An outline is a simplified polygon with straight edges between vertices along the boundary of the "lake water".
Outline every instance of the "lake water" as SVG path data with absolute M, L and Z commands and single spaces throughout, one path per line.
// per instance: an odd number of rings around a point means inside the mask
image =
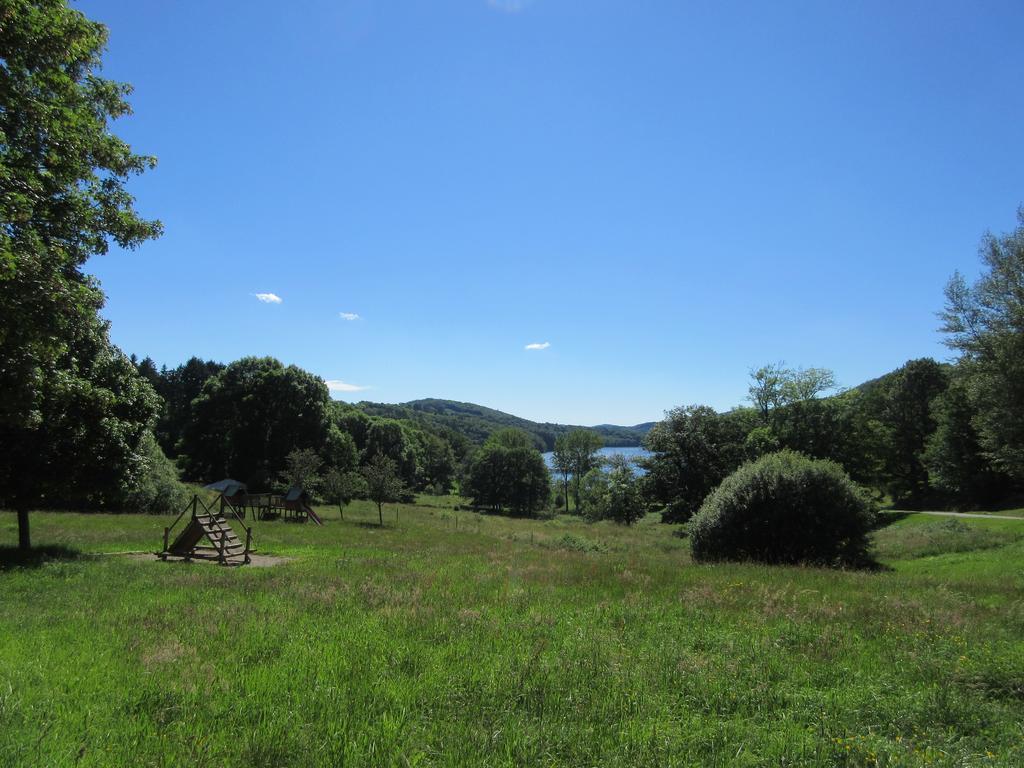
M 614 455 L 621 455 L 632 461 L 633 460 L 651 455 L 649 451 L 641 447 L 635 446 L 633 447 L 605 447 L 598 450 L 597 455 L 602 458 L 609 458 Z M 553 452 L 547 452 L 542 454 L 546 464 L 550 470 L 554 471 L 553 460 Z M 643 470 L 633 464 L 638 474 L 643 474 Z

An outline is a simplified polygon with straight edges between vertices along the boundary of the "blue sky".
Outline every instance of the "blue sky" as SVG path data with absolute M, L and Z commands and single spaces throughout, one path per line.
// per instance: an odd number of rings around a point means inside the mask
M 949 357 L 936 330 L 944 283 L 955 269 L 976 275 L 978 242 L 985 231 L 1008 232 L 1024 196 L 1021 142 L 1024 5 L 1018 2 L 722 2 L 534 0 L 331 0 L 170 3 L 159 0 L 87 0 L 73 5 L 112 30 L 104 75 L 133 83 L 135 115 L 114 125 L 136 150 L 158 156 L 160 167 L 131 183 L 142 213 L 163 219 L 166 235 L 132 253 L 113 252 L 89 263 L 107 293 L 113 340 L 127 351 L 173 366 L 193 355 L 227 361 L 246 355 L 271 355 L 358 390 L 334 392 L 343 399 L 397 402 L 428 396 L 472 401 L 538 420 L 589 424 L 652 421 L 677 404 L 704 403 L 723 409 L 744 402 L 749 368 L 773 361 L 832 368 L 848 387 L 921 356 Z

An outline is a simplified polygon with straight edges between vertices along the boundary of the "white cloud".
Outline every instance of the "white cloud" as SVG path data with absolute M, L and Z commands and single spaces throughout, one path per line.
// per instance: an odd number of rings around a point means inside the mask
M 348 321 L 354 321 L 360 319 L 360 317 L 357 313 L 347 312 L 340 312 L 339 315 L 341 319 Z
M 531 343 L 526 345 L 525 348 L 527 350 L 545 350 L 551 346 L 550 342 L 546 341 L 542 343 Z
M 494 10 L 506 13 L 518 13 L 524 10 L 532 4 L 533 0 L 487 0 L 487 5 Z
M 370 387 L 347 383 L 341 380 L 324 380 L 329 390 L 333 392 L 356 392 L 368 389 Z
M 255 293 L 254 296 L 261 302 L 271 304 L 281 304 L 283 299 L 274 293 Z

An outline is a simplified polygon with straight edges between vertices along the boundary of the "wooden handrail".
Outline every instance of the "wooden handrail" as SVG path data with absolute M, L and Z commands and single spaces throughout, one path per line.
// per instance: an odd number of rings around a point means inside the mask
M 224 499 L 225 504 L 231 511 L 237 521 L 247 533 L 246 556 L 247 556 L 250 548 L 249 543 L 251 539 L 251 529 L 245 523 L 243 518 L 239 516 L 233 504 L 229 500 Z

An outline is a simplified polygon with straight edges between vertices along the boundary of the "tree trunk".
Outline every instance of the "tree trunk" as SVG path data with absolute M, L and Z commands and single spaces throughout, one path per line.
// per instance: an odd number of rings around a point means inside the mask
M 19 508 L 17 512 L 19 543 L 19 550 L 26 551 L 31 548 L 30 538 L 29 515 L 29 510 L 26 508 Z
M 379 522 L 379 523 L 381 527 L 383 526 L 382 509 L 382 504 L 378 502 Z
M 342 520 L 344 519 L 343 512 L 344 507 L 343 505 L 339 503 L 339 507 L 340 519 Z

